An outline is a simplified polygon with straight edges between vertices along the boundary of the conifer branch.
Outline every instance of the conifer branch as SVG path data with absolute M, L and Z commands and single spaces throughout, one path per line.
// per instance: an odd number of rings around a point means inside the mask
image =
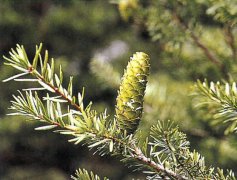
M 83 169 L 80 169 L 76 171 L 75 176 L 71 176 L 72 179 L 75 180 L 100 180 L 101 178 L 97 175 L 92 172 L 89 173 L 87 170 Z M 109 180 L 108 178 L 104 177 L 103 180 Z
M 174 12 L 173 15 L 174 20 L 177 22 L 184 31 L 190 32 L 190 35 L 194 42 L 204 53 L 209 60 L 218 67 L 222 70 L 223 66 L 221 63 L 220 59 L 218 59 L 214 53 L 207 48 L 205 44 L 201 42 L 201 41 L 195 33 L 189 28 L 187 24 L 185 24 L 182 20 L 178 15 L 178 14 Z
M 119 124 L 117 117 L 110 119 L 106 112 L 99 114 L 94 110 L 91 109 L 92 103 L 84 107 L 83 100 L 84 92 L 78 94 L 78 100 L 72 94 L 72 77 L 70 80 L 67 90 L 62 86 L 63 75 L 61 69 L 59 76 L 54 73 L 54 63 L 53 59 L 50 66 L 48 63 L 48 56 L 46 52 L 45 61 L 42 61 L 40 53 L 42 46 L 36 48 L 36 54 L 32 65 L 29 61 L 23 47 L 18 45 L 16 53 L 13 49 L 10 53 L 11 58 L 4 58 L 10 63 L 5 63 L 23 72 L 6 80 L 29 81 L 37 81 L 44 89 L 60 96 L 52 97 L 48 94 L 44 97 L 39 97 L 34 88 L 27 89 L 24 96 L 20 90 L 18 96 L 13 96 L 14 100 L 10 101 L 13 105 L 9 108 L 15 112 L 8 115 L 21 115 L 29 117 L 30 120 L 46 123 L 46 125 L 35 128 L 37 130 L 46 130 L 57 129 L 53 131 L 65 135 L 69 135 L 73 137 L 68 141 L 77 144 L 82 143 L 102 156 L 108 154 L 121 157 L 123 162 L 138 170 L 142 170 L 148 174 L 147 179 L 176 179 L 180 180 L 193 179 L 214 179 L 235 180 L 234 173 L 231 171 L 225 176 L 222 170 L 214 171 L 214 168 L 209 168 L 205 166 L 204 158 L 200 156 L 197 152 L 190 152 L 189 142 L 186 139 L 186 135 L 178 130 L 170 121 L 165 122 L 158 121 L 158 124 L 152 127 L 149 141 L 147 140 L 142 147 L 139 147 L 137 140 L 134 135 L 129 129 L 125 128 Z M 142 91 L 138 93 L 140 98 L 139 108 L 143 101 L 144 91 L 146 84 L 146 78 L 149 68 L 147 55 L 143 53 L 139 53 L 134 56 L 135 60 L 128 65 L 127 73 L 132 75 L 132 79 L 127 74 L 128 83 L 123 83 L 124 88 L 131 83 Z M 81 176 L 90 179 L 100 180 L 98 176 L 91 174 L 83 170 L 77 173 L 79 180 Z M 27 73 L 32 75 L 37 79 L 19 79 L 20 76 L 25 76 Z M 61 107 L 61 103 L 68 103 L 67 112 Z M 40 63 L 41 73 L 37 69 L 37 65 L 38 59 Z M 130 99 L 129 95 L 125 92 L 125 98 Z M 142 116 L 139 110 L 139 121 Z M 121 106 L 123 103 L 123 98 L 121 95 Z M 71 106 L 76 109 L 70 109 Z M 132 90 L 136 90 L 133 86 Z
M 227 44 L 228 44 L 232 52 L 233 61 L 237 60 L 236 59 L 237 54 L 237 50 L 235 44 L 235 40 L 234 35 L 232 31 L 232 29 L 230 25 L 226 25 L 224 28 L 225 39 Z
M 156 172 L 165 174 L 164 176 L 162 175 L 160 176 L 165 177 L 167 176 L 168 177 L 174 178 L 178 180 L 187 180 L 187 177 L 183 176 L 172 171 L 159 164 L 158 164 L 150 159 L 151 158 L 147 158 L 142 152 L 141 149 L 140 149 L 136 147 L 135 150 L 135 155 L 134 157 L 139 161 L 140 161 L 144 164 L 145 164 L 155 170 Z
M 178 36 L 179 35 L 177 31 L 174 31 L 175 34 L 169 33 L 169 30 L 171 31 L 175 28 L 177 28 L 184 32 L 188 32 L 195 45 L 200 48 L 209 61 L 216 65 L 221 71 L 224 71 L 223 66 L 224 66 L 222 62 L 215 53 L 208 48 L 200 39 L 196 33 L 189 27 L 188 23 L 192 21 L 186 22 L 184 21 L 181 15 L 181 13 L 179 13 L 177 9 L 180 7 L 184 9 L 187 8 L 184 4 L 189 4 L 180 1 L 176 1 L 169 4 L 166 0 L 161 2 L 154 1 L 154 5 L 152 1 L 151 3 L 155 6 L 161 6 L 161 8 L 154 8 L 153 6 L 144 8 L 144 10 L 149 12 L 152 15 L 156 17 L 150 17 L 151 21 L 150 23 L 146 16 L 145 19 L 145 23 L 148 23 L 148 32 L 149 30 L 154 39 L 160 39 L 165 38 L 162 36 L 173 34 L 171 35 L 173 36 L 168 39 L 170 42 L 170 38 L 174 38 L 175 39 L 174 35 Z M 164 26 L 171 26 L 172 29 L 167 30 L 167 27 L 162 27 Z M 158 16 L 161 16 L 164 15 L 164 19 L 160 19 Z M 154 14 L 154 9 L 159 10 L 155 13 Z M 157 17 L 157 13 L 159 13 L 159 14 Z M 138 14 L 133 13 L 136 15 Z
M 237 89 L 236 84 L 235 82 L 231 84 L 227 83 L 224 85 L 221 85 L 220 81 L 216 83 L 212 82 L 208 83 L 207 79 L 205 82 L 198 81 L 196 85 L 196 97 L 200 97 L 199 102 L 199 106 L 213 106 L 216 110 L 213 115 L 214 120 L 214 124 L 220 124 L 224 123 L 228 126 L 225 131 L 225 134 L 231 133 L 237 131 L 237 119 L 236 115 L 237 109 Z
M 4 56 L 4 59 L 8 62 L 3 64 L 8 65 L 21 71 L 23 71 L 24 72 L 16 76 L 11 77 L 3 81 L 4 82 L 14 79 L 16 81 L 27 81 L 26 79 L 16 79 L 19 77 L 24 76 L 29 74 L 33 76 L 33 77 L 37 79 L 28 79 L 28 81 L 37 81 L 42 87 L 42 90 L 46 89 L 47 90 L 54 93 L 58 94 L 61 98 L 65 100 L 76 109 L 81 112 L 81 108 L 75 101 L 76 98 L 72 95 L 72 76 L 70 79 L 67 91 L 66 89 L 62 87 L 63 79 L 63 74 L 61 66 L 60 67 L 60 72 L 58 76 L 54 71 L 54 59 L 51 59 L 51 64 L 49 64 L 48 52 L 46 49 L 45 53 L 44 60 L 42 60 L 41 52 L 42 48 L 42 42 L 39 47 L 37 45 L 35 55 L 33 60 L 33 64 L 31 64 L 29 60 L 25 50 L 23 46 L 17 45 L 16 51 L 12 49 L 10 53 L 11 58 L 8 58 Z M 41 71 L 40 73 L 37 69 L 38 61 L 40 61 L 40 67 Z M 27 90 L 33 90 L 31 89 L 33 88 L 29 89 Z M 56 83 L 56 86 L 53 84 Z
M 88 110 L 80 112 L 83 114 L 80 116 L 70 110 L 67 114 L 61 114 L 62 111 L 59 106 L 59 103 L 55 104 L 47 98 L 47 107 L 44 107 L 43 103 L 38 96 L 36 92 L 33 97 L 32 91 L 26 92 L 26 99 L 21 92 L 19 96 L 14 96 L 14 100 L 10 109 L 17 112 L 8 115 L 22 115 L 30 117 L 29 121 L 30 120 L 34 120 L 43 122 L 49 125 L 41 126 L 34 129 L 37 130 L 49 130 L 57 128 L 61 128 L 53 132 L 58 132 L 65 135 L 70 135 L 75 137 L 68 141 L 77 144 L 83 141 L 87 144 L 90 149 L 96 148 L 95 152 L 97 152 L 101 155 L 109 154 L 121 156 L 119 152 L 123 151 L 122 156 L 127 158 L 133 158 L 139 162 L 149 167 L 158 173 L 164 174 L 165 176 L 172 177 L 180 179 L 188 179 L 181 176 L 170 170 L 165 168 L 162 164 L 158 164 L 154 161 L 144 155 L 141 150 L 136 144 L 136 139 L 131 135 L 122 134 L 117 128 L 115 123 L 110 124 L 106 124 L 107 120 L 107 116 L 104 114 L 98 118 L 97 116 L 90 117 L 86 114 L 91 114 L 90 107 L 85 108 Z M 62 119 L 63 117 L 67 117 L 66 119 Z M 46 112 L 49 108 L 50 111 Z M 81 117 L 83 115 L 84 119 Z

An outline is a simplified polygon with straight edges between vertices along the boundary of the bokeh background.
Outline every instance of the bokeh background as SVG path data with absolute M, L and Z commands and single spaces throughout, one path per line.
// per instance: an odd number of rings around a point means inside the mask
M 237 174 L 237 135 L 224 135 L 222 129 L 212 125 L 211 121 L 212 117 L 207 109 L 199 109 L 195 106 L 198 101 L 191 96 L 192 86 L 197 79 L 222 80 L 229 70 L 234 76 L 237 68 L 225 69 L 224 74 L 215 64 L 211 63 L 203 53 L 188 36 L 187 32 L 175 28 L 175 25 L 162 20 L 170 18 L 164 13 L 162 18 L 156 11 L 158 6 L 152 5 L 148 20 L 143 21 L 142 13 L 132 20 L 120 15 L 117 5 L 105 0 L 47 0 L 0 0 L 0 54 L 7 56 L 9 50 L 19 44 L 23 44 L 30 57 L 34 56 L 35 45 L 43 42 L 43 48 L 49 50 L 50 57 L 54 57 L 57 65 L 62 64 L 66 76 L 74 75 L 74 92 L 81 91 L 85 86 L 85 104 L 93 101 L 93 108 L 101 112 L 106 108 L 113 117 L 115 101 L 119 84 L 119 79 L 122 75 L 130 56 L 137 51 L 143 51 L 149 54 L 151 58 L 151 74 L 145 100 L 143 120 L 140 127 L 144 138 L 149 132 L 149 128 L 157 119 L 166 120 L 174 120 L 187 135 L 191 143 L 191 149 L 195 149 L 205 156 L 207 165 L 219 166 L 225 169 L 233 169 Z M 137 178 L 144 179 L 143 175 L 126 167 L 116 159 L 94 155 L 85 147 L 68 143 L 68 137 L 46 131 L 40 132 L 33 130 L 39 124 L 25 121 L 24 117 L 6 116 L 13 94 L 19 89 L 33 86 L 32 84 L 12 82 L 4 83 L 0 82 L 0 179 L 8 180 L 39 179 L 62 180 L 70 178 L 70 174 L 74 174 L 75 170 L 80 167 L 113 179 L 128 179 Z M 222 31 L 225 23 L 206 14 L 207 9 L 211 7 L 203 1 L 192 0 L 194 4 L 199 1 L 199 6 L 192 10 L 193 14 L 189 12 L 183 12 L 182 17 L 188 22 L 194 19 L 195 21 L 193 28 L 203 42 L 222 59 L 228 64 L 231 57 L 231 50 Z M 0 69 L 0 81 L 16 73 L 13 69 L 3 65 L 3 58 L 1 58 Z M 143 0 L 144 8 L 150 5 Z M 165 1 L 169 7 L 174 4 Z M 236 80 L 233 75 L 231 80 Z

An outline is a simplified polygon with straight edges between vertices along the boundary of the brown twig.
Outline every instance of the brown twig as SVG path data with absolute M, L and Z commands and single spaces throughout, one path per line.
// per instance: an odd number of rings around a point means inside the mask
M 230 25 L 226 25 L 224 28 L 224 32 L 225 38 L 226 43 L 228 44 L 232 51 L 232 56 L 234 61 L 236 60 L 237 52 L 237 50 L 235 46 L 234 37 L 231 26 Z
M 135 149 L 134 153 L 135 153 L 134 159 L 135 158 L 140 161 L 156 170 L 158 172 L 163 172 L 167 177 L 171 177 L 176 179 L 179 180 L 187 180 L 188 178 L 179 174 L 176 173 L 172 171 L 167 169 L 163 166 L 156 163 L 149 158 L 146 157 L 138 147 L 133 148 Z
M 47 85 L 55 91 L 55 93 L 56 93 L 66 100 L 67 102 L 68 100 L 68 103 L 74 107 L 79 111 L 81 111 L 81 107 L 77 104 L 72 101 L 72 99 L 69 99 L 66 95 L 65 97 L 64 93 L 59 90 L 59 89 L 49 82 L 47 82 L 41 74 L 35 69 L 32 66 L 28 68 L 29 72 L 30 73 L 34 75 L 41 81 Z
M 205 44 L 203 44 L 197 35 L 189 28 L 187 24 L 185 24 L 177 14 L 177 13 L 174 12 L 173 15 L 174 20 L 177 22 L 184 31 L 189 31 L 190 33 L 190 35 L 194 42 L 204 53 L 212 63 L 216 65 L 222 70 L 223 70 L 223 64 L 221 62 L 212 51 L 209 50 L 208 47 L 205 46 Z
M 188 178 L 179 174 L 176 173 L 168 169 L 167 169 L 163 166 L 156 163 L 149 158 L 146 157 L 142 152 L 140 148 L 139 148 L 134 144 L 132 145 L 134 146 L 129 148 L 132 152 L 135 159 L 147 165 L 153 169 L 158 172 L 162 172 L 165 174 L 164 177 L 170 177 L 174 178 L 178 180 L 188 180 Z M 42 120 L 47 120 L 47 122 L 57 126 L 57 127 L 73 131 L 77 134 L 77 130 L 73 128 L 66 126 L 64 126 L 57 122 L 52 120 L 47 119 L 46 117 L 44 116 L 35 115 L 34 112 L 30 112 L 33 114 L 38 118 Z M 100 135 L 101 138 L 109 139 L 113 141 L 123 145 L 123 146 L 127 146 L 125 142 L 120 139 L 117 138 L 110 135 Z M 94 131 L 88 129 L 88 132 L 96 136 L 98 136 L 99 135 L 95 132 L 92 132 Z
M 156 163 L 149 158 L 145 156 L 142 152 L 140 148 L 139 148 L 134 144 L 132 145 L 134 146 L 129 148 L 132 152 L 135 159 L 147 165 L 153 169 L 158 172 L 162 172 L 165 174 L 164 177 L 170 177 L 174 178 L 178 180 L 188 180 L 188 178 L 179 174 L 176 173 L 168 169 L 161 165 Z M 101 138 L 109 139 L 113 141 L 123 145 L 123 146 L 127 146 L 125 142 L 120 139 L 117 138 L 110 135 L 100 135 Z M 55 121 L 51 120 L 49 121 L 47 121 L 47 122 L 57 126 L 60 128 L 66 129 L 72 131 L 74 131 L 76 135 L 77 134 L 77 130 L 76 129 L 65 126 L 63 126 L 59 123 Z M 44 116 L 34 115 L 38 118 L 42 120 L 48 119 Z M 98 134 L 97 133 L 92 131 L 93 130 L 88 130 L 88 132 L 96 136 L 98 136 Z M 34 114 L 33 112 L 30 113 Z
M 219 68 L 222 68 L 222 65 L 220 61 L 214 54 L 214 53 L 209 50 L 200 40 L 194 33 L 194 32 L 191 31 L 190 34 L 191 32 L 191 36 L 197 46 L 202 49 L 204 53 L 212 63 L 216 64 Z

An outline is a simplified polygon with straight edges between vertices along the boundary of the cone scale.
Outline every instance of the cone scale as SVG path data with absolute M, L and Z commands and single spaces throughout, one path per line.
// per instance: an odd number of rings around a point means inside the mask
M 118 95 L 116 101 L 117 101 L 116 108 L 116 117 L 118 121 L 118 124 L 121 129 L 125 130 L 130 134 L 134 133 L 138 126 L 142 116 L 144 96 L 147 82 L 147 78 L 149 74 L 150 65 L 149 64 L 149 56 L 146 54 L 142 52 L 138 52 L 133 55 L 133 56 L 128 64 L 123 76 L 118 93 Z

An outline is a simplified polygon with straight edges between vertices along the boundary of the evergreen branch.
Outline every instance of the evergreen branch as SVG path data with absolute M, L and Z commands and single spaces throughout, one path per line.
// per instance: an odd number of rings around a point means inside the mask
M 153 8 L 151 5 L 151 9 L 146 8 L 144 8 L 149 10 L 148 12 L 152 14 L 152 11 L 159 9 L 161 12 L 157 11 L 154 15 L 155 17 L 151 18 L 152 22 L 151 20 L 150 26 L 148 23 L 148 29 L 152 35 L 154 39 L 162 39 L 163 34 L 167 34 L 170 33 L 165 31 L 171 31 L 175 28 L 177 28 L 184 32 L 188 32 L 195 45 L 200 48 L 209 61 L 216 65 L 221 70 L 223 70 L 223 65 L 221 61 L 214 52 L 211 51 L 200 39 L 195 33 L 188 25 L 188 23 L 192 21 L 190 20 L 187 22 L 184 21 L 184 19 L 181 14 L 178 10 L 181 9 L 189 8 L 187 4 L 180 1 L 176 1 L 169 4 L 173 4 L 170 7 L 166 1 L 161 1 L 163 2 L 156 2 L 158 3 L 153 5 L 160 6 L 163 8 Z M 168 37 L 168 42 L 171 38 L 173 39 L 177 38 L 179 32 L 175 32 L 172 37 Z M 164 15 L 164 19 L 160 19 L 160 21 L 156 22 L 160 17 L 156 16 L 158 12 L 160 16 Z M 171 26 L 169 25 L 173 25 L 172 30 L 168 30 L 166 26 Z M 158 29 L 160 29 L 162 33 L 160 34 L 161 33 L 156 34 Z M 153 25 L 157 23 L 159 25 Z M 151 32 L 155 30 L 155 33 Z M 164 25 L 165 23 L 165 27 L 163 27 Z M 186 4 L 187 6 L 183 5 Z
M 30 117 L 30 120 L 37 120 L 48 124 L 49 125 L 41 126 L 34 130 L 49 130 L 54 129 L 58 127 L 61 130 L 56 130 L 53 132 L 58 132 L 65 135 L 70 135 L 75 136 L 68 141 L 77 144 L 83 142 L 91 149 L 96 148 L 95 152 L 99 153 L 102 156 L 106 154 L 117 155 L 121 156 L 122 151 L 122 156 L 126 159 L 132 159 L 140 163 L 140 167 L 144 165 L 149 167 L 149 169 L 153 169 L 157 173 L 165 174 L 166 176 L 181 179 L 186 179 L 171 171 L 167 169 L 162 165 L 158 164 L 150 159 L 144 155 L 140 149 L 136 144 L 136 139 L 131 135 L 127 136 L 125 131 L 123 135 L 118 129 L 115 122 L 110 123 L 107 119 L 107 115 L 104 113 L 98 117 L 94 111 L 90 110 L 90 105 L 80 112 L 74 112 L 69 109 L 67 113 L 63 114 L 59 102 L 54 102 L 47 99 L 46 107 L 44 107 L 43 102 L 39 98 L 36 91 L 34 97 L 31 91 L 28 91 L 25 98 L 21 92 L 19 96 L 14 96 L 14 100 L 10 109 L 17 112 L 9 115 L 22 115 Z
M 221 0 L 216 1 L 212 0 L 208 0 L 208 8 L 206 12 L 208 15 L 212 15 L 214 19 L 218 22 L 224 24 L 228 24 L 234 27 L 237 23 L 237 12 L 232 10 L 236 8 L 237 2 L 235 1 L 229 0 L 231 1 Z M 206 3 L 205 1 L 204 3 Z
M 180 175 L 181 169 L 175 171 L 167 168 L 167 163 L 171 164 L 173 162 L 168 162 L 167 156 L 162 163 L 157 162 L 153 160 L 157 155 L 161 154 L 158 159 L 164 157 L 163 152 L 170 156 L 170 152 L 167 149 L 166 145 L 168 145 L 170 149 L 173 149 L 179 152 L 180 150 L 175 146 L 179 146 L 180 149 L 185 149 L 188 143 L 183 140 L 183 134 L 177 132 L 177 128 L 172 129 L 171 125 L 166 126 L 170 129 L 165 129 L 165 127 L 158 123 L 157 127 L 153 127 L 151 136 L 156 142 L 150 143 L 151 147 L 154 151 L 151 151 L 150 158 L 146 157 L 139 147 L 136 144 L 136 139 L 131 135 L 127 137 L 125 133 L 122 137 L 121 133 L 117 133 L 117 129 L 115 125 L 111 123 L 107 124 L 106 115 L 104 114 L 98 117 L 90 110 L 90 106 L 85 109 L 80 115 L 69 112 L 67 115 L 68 119 L 64 121 L 60 118 L 65 116 L 60 114 L 60 107 L 56 107 L 52 101 L 47 100 L 47 107 L 45 108 L 35 92 L 35 98 L 31 92 L 26 92 L 26 98 L 24 98 L 22 94 L 19 96 L 14 96 L 15 101 L 12 101 L 12 105 L 11 109 L 17 111 L 19 115 L 29 116 L 33 120 L 39 120 L 51 124 L 37 128 L 35 130 L 47 130 L 59 127 L 63 129 L 54 131 L 66 135 L 71 135 L 75 137 L 68 141 L 76 143 L 77 144 L 83 141 L 90 149 L 97 148 L 95 152 L 97 152 L 102 155 L 110 153 L 113 155 L 121 155 L 125 157 L 125 162 L 128 159 L 138 161 L 139 164 L 145 168 L 151 170 L 158 176 L 174 179 L 188 179 L 188 176 Z M 166 139 L 162 143 L 162 138 L 159 137 L 159 132 L 162 137 L 167 136 L 167 132 L 174 136 L 170 142 L 165 145 L 164 142 L 168 140 Z M 194 169 L 195 163 L 193 163 L 190 169 L 198 170 L 202 168 Z M 165 148 L 162 150 L 156 151 L 157 146 Z M 187 158 L 187 162 L 190 163 L 190 158 Z M 47 109 L 51 110 L 46 113 Z
M 15 100 L 11 101 L 12 105 L 10 109 L 16 112 L 7 115 L 19 115 L 28 116 L 30 120 L 37 120 L 41 122 L 47 123 L 48 125 L 36 128 L 36 130 L 46 130 L 53 129 L 57 127 L 61 129 L 54 132 L 58 132 L 62 134 L 73 135 L 75 138 L 68 140 L 77 144 L 84 140 L 91 139 L 87 143 L 89 148 L 93 148 L 101 144 L 108 145 L 106 150 L 109 151 L 103 151 L 103 154 L 112 152 L 115 147 L 114 147 L 113 143 L 116 143 L 117 147 L 124 146 L 129 149 L 133 149 L 127 145 L 130 144 L 134 141 L 131 137 L 126 135 L 126 131 L 123 135 L 119 130 L 115 121 L 109 121 L 107 116 L 106 111 L 98 116 L 95 110 L 91 110 L 91 103 L 85 109 L 81 109 L 81 111 L 76 111 L 69 108 L 67 112 L 63 114 L 63 110 L 61 109 L 60 102 L 54 102 L 49 99 L 50 98 L 46 99 L 46 108 L 35 91 L 35 95 L 30 91 L 25 94 L 25 98 L 21 91 L 19 96 L 13 96 Z M 98 152 L 102 152 L 99 147 Z M 80 104 L 83 106 L 82 99 Z
M 220 68 L 222 67 L 222 64 L 219 62 L 221 62 L 212 51 L 209 50 L 208 47 L 207 47 L 202 43 L 198 37 L 199 36 L 196 36 L 194 32 L 190 30 L 191 36 L 197 46 L 201 49 L 202 49 L 202 50 L 209 60 Z
M 92 172 L 89 173 L 87 170 L 83 169 L 78 169 L 80 170 L 77 170 L 75 174 L 77 176 L 72 176 L 70 177 L 74 180 L 100 180 L 101 178 L 97 175 Z M 103 180 L 109 180 L 108 178 L 104 177 Z
M 220 123 L 224 123 L 228 124 L 228 126 L 225 131 L 225 135 L 232 132 L 237 131 L 237 119 L 236 115 L 237 109 L 237 89 L 235 81 L 232 85 L 228 83 L 226 83 L 225 86 L 221 85 L 220 82 L 215 83 L 211 82 L 210 81 L 210 85 L 207 81 L 202 82 L 198 81 L 196 85 L 196 95 L 199 97 L 203 97 L 204 99 L 203 100 L 199 99 L 204 102 L 203 104 L 199 103 L 201 106 L 208 104 L 213 106 L 216 110 L 214 113 L 215 123 L 219 124 Z
M 183 30 L 190 32 L 190 35 L 196 45 L 203 51 L 206 56 L 212 63 L 216 65 L 222 70 L 222 66 L 223 66 L 220 59 L 218 59 L 214 53 L 207 48 L 205 44 L 201 42 L 201 41 L 195 33 L 189 28 L 187 24 L 184 23 L 177 13 L 174 12 L 173 14 L 173 18 L 180 26 Z
M 45 89 L 51 92 L 58 94 L 61 98 L 65 100 L 70 104 L 76 109 L 81 112 L 81 107 L 75 102 L 76 100 L 75 96 L 72 95 L 72 77 L 70 77 L 70 80 L 68 85 L 68 89 L 63 88 L 62 84 L 63 82 L 63 74 L 61 66 L 60 67 L 60 71 L 58 76 L 54 71 L 54 59 L 51 59 L 51 64 L 48 63 L 49 59 L 48 56 L 48 52 L 46 49 L 45 53 L 44 60 L 42 60 L 41 52 L 42 48 L 42 42 L 39 47 L 37 46 L 36 45 L 36 50 L 32 65 L 29 61 L 27 55 L 23 46 L 17 45 L 16 50 L 16 51 L 12 49 L 9 53 L 10 54 L 10 58 L 8 58 L 4 56 L 4 59 L 9 63 L 5 63 L 5 64 L 10 66 L 21 71 L 23 71 L 23 73 L 11 77 L 3 81 L 4 82 L 9 81 L 14 79 L 16 81 L 36 81 L 42 86 L 42 90 Z M 27 80 L 23 79 L 16 79 L 19 77 L 27 75 L 27 74 L 31 74 L 35 79 L 31 79 Z M 37 66 L 39 61 L 40 61 L 40 73 L 37 69 Z M 37 90 L 39 89 L 35 89 L 31 88 L 30 90 Z M 53 84 L 56 83 L 56 85 Z
M 66 91 L 62 85 L 62 72 L 60 69 L 60 75 L 54 74 L 54 63 L 53 59 L 50 66 L 48 63 L 48 56 L 46 51 L 45 59 L 43 63 L 40 54 L 42 46 L 36 48 L 36 54 L 32 66 L 29 62 L 23 47 L 17 46 L 17 53 L 12 50 L 10 59 L 4 58 L 9 62 L 7 64 L 28 74 L 32 74 L 38 81 L 41 86 L 51 92 L 60 96 L 50 97 L 47 93 L 46 97 L 40 98 L 36 91 L 33 95 L 32 90 L 26 90 L 25 95 L 20 92 L 19 96 L 13 96 L 12 106 L 9 108 L 15 112 L 9 115 L 19 115 L 28 116 L 31 120 L 38 121 L 48 124 L 34 129 L 39 130 L 48 130 L 58 128 L 55 132 L 65 135 L 70 135 L 74 137 L 68 141 L 77 144 L 82 143 L 102 156 L 106 154 L 123 157 L 122 161 L 127 163 L 131 161 L 130 166 L 147 170 L 146 173 L 149 173 L 148 179 L 174 179 L 183 180 L 196 178 L 197 179 L 216 179 L 220 178 L 225 180 L 229 179 L 234 180 L 235 178 L 231 170 L 226 177 L 221 169 L 214 173 L 214 169 L 209 169 L 205 167 L 204 159 L 198 153 L 189 151 L 189 143 L 186 139 L 186 135 L 178 131 L 178 128 L 173 126 L 170 122 L 164 123 L 158 122 L 157 126 L 153 126 L 151 130 L 151 141 L 144 144 L 142 150 L 138 145 L 137 140 L 133 134 L 129 132 L 124 128 L 119 126 L 117 118 L 110 120 L 105 112 L 98 115 L 96 111 L 91 109 L 92 102 L 84 108 L 83 101 L 84 92 L 78 95 L 78 106 L 75 102 L 75 98 L 72 94 L 72 77 Z M 137 79 L 142 83 L 146 82 L 147 71 L 149 68 L 146 54 L 139 53 L 134 57 L 136 61 L 130 62 L 133 66 L 129 67 L 127 72 L 133 75 L 134 82 L 128 79 L 129 83 L 138 83 Z M 65 113 L 61 107 L 62 101 L 67 102 L 77 110 L 71 109 L 68 105 L 68 109 Z M 78 176 L 97 179 L 99 178 L 92 174 L 90 175 L 85 171 L 81 171 Z M 37 69 L 38 58 L 40 63 L 41 73 L 35 69 Z M 13 76 L 12 79 L 23 81 L 25 79 L 16 79 L 22 75 L 21 73 L 19 76 Z M 138 84 L 138 88 L 142 88 L 142 93 L 145 88 L 144 84 Z M 45 106 L 41 98 L 47 102 Z M 36 81 L 34 79 L 25 81 Z M 142 58 L 140 63 L 138 58 Z M 141 100 L 143 102 L 143 94 Z M 146 68 L 141 70 L 140 68 Z M 138 69 L 133 69 L 135 67 Z
M 174 178 L 178 180 L 185 180 L 188 178 L 186 177 L 185 177 L 179 174 L 177 174 L 171 170 L 165 168 L 165 166 L 163 166 L 159 164 L 158 164 L 154 161 L 153 161 L 149 158 L 144 155 L 141 150 L 142 149 L 140 149 L 136 147 L 135 150 L 135 156 L 134 156 L 137 160 L 146 165 L 151 169 L 155 170 L 157 173 L 158 174 L 162 174 L 159 176 L 163 177 L 167 177 L 165 176 L 169 177 Z M 162 175 L 163 174 L 165 175 Z
M 237 50 L 235 44 L 235 39 L 234 35 L 232 31 L 232 29 L 230 25 L 226 25 L 224 29 L 225 38 L 226 42 L 229 46 L 232 52 L 233 59 L 235 62 L 237 54 Z
M 227 176 L 223 176 L 223 172 L 218 169 L 214 172 L 214 168 L 210 168 L 205 166 L 204 156 L 203 158 L 196 152 L 190 152 L 189 142 L 186 139 L 186 135 L 178 130 L 178 126 L 173 126 L 173 122 L 164 122 L 158 121 L 158 125 L 151 127 L 151 140 L 149 144 L 151 150 L 149 156 L 156 164 L 160 164 L 164 166 L 166 170 L 170 170 L 176 174 L 167 174 L 170 179 L 219 179 L 219 177 L 223 177 L 223 179 L 235 179 L 233 172 L 229 172 Z M 151 175 L 151 179 L 157 177 L 165 179 L 164 173 L 162 176 L 156 174 L 152 176 Z M 155 172 L 149 172 L 151 174 Z

